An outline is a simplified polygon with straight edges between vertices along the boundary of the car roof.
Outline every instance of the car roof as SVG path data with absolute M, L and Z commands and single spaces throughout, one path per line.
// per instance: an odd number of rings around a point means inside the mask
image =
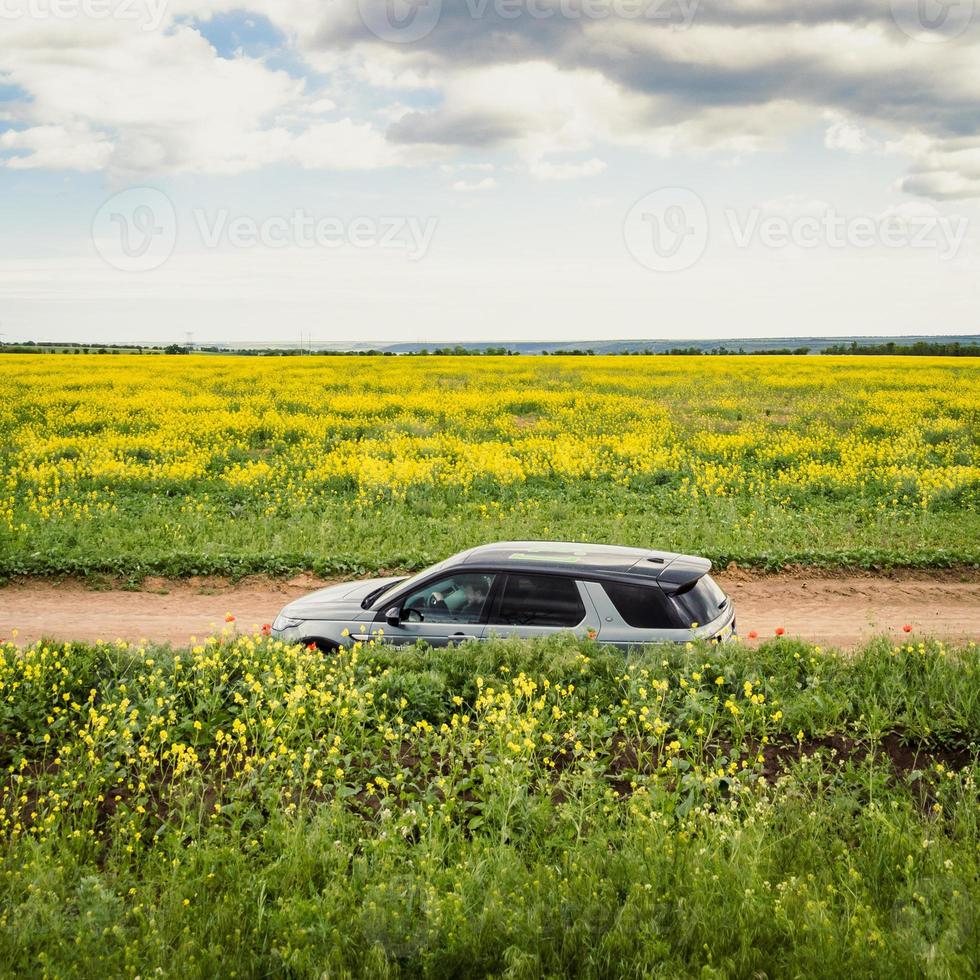
M 510 571 L 538 571 L 585 577 L 649 582 L 655 580 L 669 587 L 680 588 L 698 580 L 711 571 L 712 565 L 708 559 L 678 553 L 610 545 L 563 542 L 519 541 L 490 544 L 472 549 L 460 557 L 463 563 Z

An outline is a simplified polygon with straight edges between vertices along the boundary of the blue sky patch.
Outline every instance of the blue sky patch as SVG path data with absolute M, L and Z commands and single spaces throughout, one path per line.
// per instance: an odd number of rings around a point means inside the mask
M 32 96 L 26 91 L 18 85 L 6 83 L 0 79 L 0 103 L 9 102 L 28 102 L 32 101 Z
M 192 20 L 193 26 L 215 49 L 221 58 L 231 59 L 241 54 L 253 58 L 264 57 L 276 52 L 286 44 L 286 35 L 271 23 L 265 16 L 244 10 L 216 14 L 207 20 Z

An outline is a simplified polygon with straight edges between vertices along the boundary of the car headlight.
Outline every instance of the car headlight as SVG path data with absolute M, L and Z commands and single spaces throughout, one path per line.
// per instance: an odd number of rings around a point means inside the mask
M 276 631 L 282 631 L 300 626 L 303 622 L 303 620 L 291 618 L 283 615 L 278 615 L 273 624 L 273 629 Z

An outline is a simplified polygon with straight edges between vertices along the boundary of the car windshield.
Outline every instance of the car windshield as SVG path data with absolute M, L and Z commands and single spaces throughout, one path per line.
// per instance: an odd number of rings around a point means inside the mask
M 426 579 L 433 574 L 437 574 L 442 570 L 455 564 L 457 556 L 454 556 L 426 569 L 407 579 L 400 579 L 384 587 L 379 591 L 373 592 L 367 596 L 362 604 L 362 608 L 375 608 L 384 602 L 386 597 L 397 588 L 406 587 L 410 588 Z
M 361 606 L 365 609 L 369 608 L 373 603 L 377 601 L 384 595 L 406 580 L 403 576 L 378 588 L 369 593 L 362 601 Z
M 680 593 L 675 595 L 675 599 L 692 624 L 704 625 L 716 620 L 729 599 L 710 575 L 706 575 L 691 587 Z

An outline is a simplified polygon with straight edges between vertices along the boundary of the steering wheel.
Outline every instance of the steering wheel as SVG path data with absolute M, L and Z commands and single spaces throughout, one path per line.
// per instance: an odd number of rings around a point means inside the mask
M 448 608 L 442 596 L 438 593 L 432 593 L 427 600 L 427 608 L 439 610 L 447 610 Z

